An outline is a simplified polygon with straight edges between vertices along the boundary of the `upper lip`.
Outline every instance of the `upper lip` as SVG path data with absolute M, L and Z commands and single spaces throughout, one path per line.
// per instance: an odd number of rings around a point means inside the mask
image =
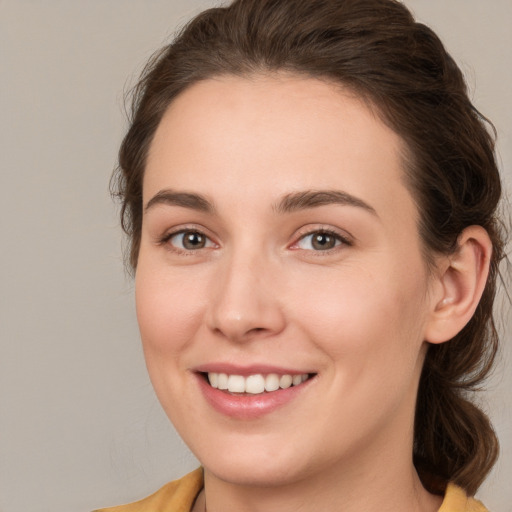
M 258 374 L 267 374 L 290 375 L 298 375 L 306 373 L 315 373 L 310 371 L 294 368 L 295 369 L 266 364 L 237 365 L 232 363 L 216 362 L 202 364 L 196 367 L 192 368 L 192 371 L 200 373 L 223 373 L 231 375 L 237 375 L 246 376 Z

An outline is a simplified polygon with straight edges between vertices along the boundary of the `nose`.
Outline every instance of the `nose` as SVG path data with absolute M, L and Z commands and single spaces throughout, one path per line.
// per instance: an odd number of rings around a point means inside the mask
M 211 288 L 213 292 L 209 303 L 208 320 L 208 326 L 214 333 L 234 342 L 245 342 L 257 338 L 269 337 L 279 333 L 285 328 L 285 316 L 279 300 L 277 269 L 273 267 L 272 263 L 259 256 L 252 258 L 242 255 L 239 257 L 233 257 L 223 263 L 216 273 Z

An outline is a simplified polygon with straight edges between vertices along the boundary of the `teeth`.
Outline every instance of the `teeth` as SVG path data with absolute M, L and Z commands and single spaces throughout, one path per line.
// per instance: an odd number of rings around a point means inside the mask
M 269 374 L 265 379 L 265 390 L 268 392 L 275 391 L 279 389 L 279 383 L 280 379 L 278 375 L 276 374 Z
M 251 375 L 245 379 L 245 392 L 252 394 L 259 394 L 265 392 L 265 379 L 262 375 L 258 374 L 256 375 Z M 213 374 L 209 374 L 209 376 L 211 375 Z
M 292 378 L 292 385 L 296 386 L 302 383 L 302 375 L 294 375 Z
M 235 375 L 230 375 L 228 378 L 228 382 L 227 387 L 228 391 L 235 393 L 244 393 L 245 391 L 245 379 L 243 376 Z
M 218 378 L 217 385 L 218 389 L 223 390 L 227 390 L 228 388 L 228 378 L 227 374 L 221 373 L 219 375 L 218 373 Z
M 215 388 L 219 388 L 218 387 L 219 374 L 215 373 L 210 373 L 209 376 L 210 385 Z
M 282 375 L 279 382 L 279 386 L 284 389 L 286 389 L 291 386 L 293 381 L 293 377 L 290 375 Z
M 212 387 L 222 390 L 226 390 L 232 393 L 241 393 L 258 394 L 275 391 L 279 389 L 286 389 L 293 385 L 297 386 L 308 379 L 308 374 L 297 374 L 293 375 L 289 374 L 280 375 L 276 374 L 269 374 L 265 376 L 261 374 L 256 374 L 245 377 L 238 375 L 228 375 L 224 373 L 208 372 L 208 378 L 209 382 Z

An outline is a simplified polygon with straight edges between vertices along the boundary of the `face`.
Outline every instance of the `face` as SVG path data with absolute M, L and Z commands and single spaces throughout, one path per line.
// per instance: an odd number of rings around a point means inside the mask
M 169 106 L 150 147 L 143 187 L 145 206 L 136 280 L 137 313 L 149 374 L 160 401 L 177 430 L 207 470 L 225 481 L 256 484 L 285 483 L 375 459 L 375 453 L 411 456 L 413 414 L 418 381 L 424 355 L 424 337 L 429 311 L 429 280 L 422 256 L 414 202 L 402 179 L 401 140 L 354 95 L 319 80 L 289 76 L 268 76 L 247 78 L 224 77 L 205 81 L 189 88 Z

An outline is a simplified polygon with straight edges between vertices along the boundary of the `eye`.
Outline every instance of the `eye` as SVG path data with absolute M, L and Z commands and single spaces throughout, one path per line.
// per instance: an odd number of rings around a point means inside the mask
M 215 246 L 215 244 L 204 234 L 195 230 L 184 230 L 167 236 L 165 241 L 175 248 L 179 250 L 192 251 Z
M 348 241 L 338 234 L 333 232 L 323 230 L 319 230 L 307 234 L 301 237 L 295 245 L 295 247 L 303 250 L 326 251 L 333 249 L 343 243 L 349 245 Z

